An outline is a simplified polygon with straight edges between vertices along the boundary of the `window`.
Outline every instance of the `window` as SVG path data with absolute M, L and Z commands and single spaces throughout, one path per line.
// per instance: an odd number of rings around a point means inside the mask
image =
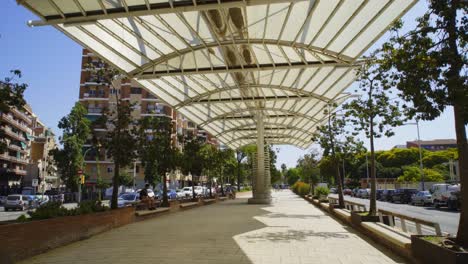
M 141 94 L 142 92 L 141 88 L 137 87 L 131 87 L 131 94 Z
M 113 168 L 111 167 L 107 167 L 107 171 L 108 173 L 112 173 L 113 172 Z
M 135 166 L 135 172 L 138 173 L 139 173 L 139 166 L 137 166 L 139 165 Z

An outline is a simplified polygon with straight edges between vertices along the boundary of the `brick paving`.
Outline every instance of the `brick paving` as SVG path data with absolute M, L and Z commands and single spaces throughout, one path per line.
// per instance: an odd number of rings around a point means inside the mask
M 273 192 L 274 203 L 270 206 L 246 204 L 246 194 L 239 194 L 237 199 L 167 215 L 122 227 L 51 251 L 27 260 L 23 263 L 178 263 L 202 264 L 221 263 L 251 264 L 298 263 L 304 264 L 311 263 L 347 264 L 358 263 L 362 264 L 391 263 L 404 263 L 401 259 L 364 238 L 348 227 L 343 225 L 288 190 Z

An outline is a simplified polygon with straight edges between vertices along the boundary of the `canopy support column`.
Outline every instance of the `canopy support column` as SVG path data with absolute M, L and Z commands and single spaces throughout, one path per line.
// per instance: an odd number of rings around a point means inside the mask
M 270 179 L 269 167 L 266 163 L 270 161 L 265 156 L 265 149 L 264 122 L 262 114 L 257 114 L 257 147 L 256 160 L 254 161 L 255 165 L 253 169 L 254 173 L 254 179 L 253 198 L 249 199 L 248 202 L 250 204 L 267 204 L 271 203 L 271 198 L 269 185 Z

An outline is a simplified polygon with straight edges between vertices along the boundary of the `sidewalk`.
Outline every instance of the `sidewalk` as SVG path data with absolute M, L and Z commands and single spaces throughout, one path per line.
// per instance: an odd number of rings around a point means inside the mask
M 341 263 L 345 264 L 360 263 L 403 263 L 400 259 L 363 239 L 351 229 L 343 225 L 288 190 L 273 192 L 274 204 L 268 207 L 261 205 L 246 205 L 246 198 L 241 198 L 168 215 L 126 226 L 49 252 L 27 260 L 23 263 L 175 263 L 179 264 L 242 263 L 262 264 L 267 263 Z

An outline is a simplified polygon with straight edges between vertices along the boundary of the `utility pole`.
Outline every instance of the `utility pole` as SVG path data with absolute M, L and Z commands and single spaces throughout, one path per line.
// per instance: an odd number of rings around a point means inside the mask
M 424 175 L 422 159 L 422 153 L 421 142 L 420 137 L 419 124 L 418 120 L 416 120 L 417 131 L 418 141 L 419 155 L 421 179 L 421 183 L 422 191 L 426 190 L 425 189 L 424 179 Z

